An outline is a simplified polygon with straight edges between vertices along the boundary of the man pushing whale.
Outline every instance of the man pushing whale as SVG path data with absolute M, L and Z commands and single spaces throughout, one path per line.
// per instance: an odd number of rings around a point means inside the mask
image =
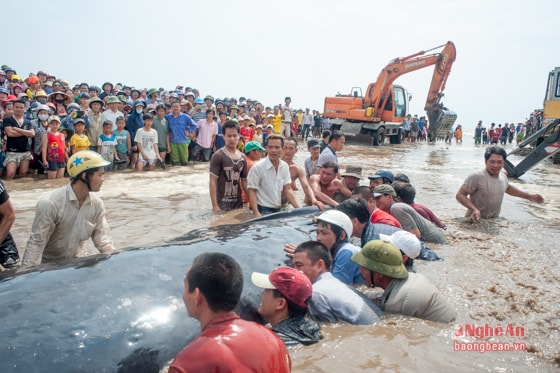
M 70 183 L 54 191 L 48 197 L 40 199 L 37 203 L 35 216 L 31 229 L 31 233 L 23 254 L 23 267 L 28 267 L 47 262 L 58 262 L 78 256 L 86 241 L 91 238 L 96 248 L 103 253 L 109 253 L 115 250 L 109 226 L 106 219 L 104 203 L 94 192 L 98 192 L 101 188 L 104 178 L 104 166 L 110 164 L 94 151 L 85 150 L 76 153 L 67 160 L 67 171 L 70 177 Z

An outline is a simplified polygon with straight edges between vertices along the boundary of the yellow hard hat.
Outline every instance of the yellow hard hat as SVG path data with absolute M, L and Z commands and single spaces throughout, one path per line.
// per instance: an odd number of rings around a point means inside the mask
M 112 163 L 102 158 L 102 156 L 96 152 L 88 150 L 84 150 L 76 153 L 70 157 L 67 163 L 67 171 L 70 177 L 74 178 L 76 177 L 86 170 L 100 168 Z

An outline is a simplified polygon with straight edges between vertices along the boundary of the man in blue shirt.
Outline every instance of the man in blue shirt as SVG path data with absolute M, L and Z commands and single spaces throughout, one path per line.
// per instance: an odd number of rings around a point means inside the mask
M 190 140 L 191 128 L 196 128 L 196 125 L 188 115 L 181 112 L 179 102 L 174 102 L 171 106 L 171 113 L 165 116 L 169 124 L 171 153 L 170 156 L 172 165 L 187 165 L 188 161 L 188 145 Z
M 378 321 L 381 308 L 368 299 L 333 276 L 331 272 L 332 260 L 329 250 L 322 243 L 315 241 L 308 241 L 298 245 L 294 253 L 293 262 L 294 268 L 302 272 L 309 278 L 313 285 L 312 295 L 308 307 L 311 318 L 320 322 L 335 322 L 342 321 L 357 325 L 370 325 Z

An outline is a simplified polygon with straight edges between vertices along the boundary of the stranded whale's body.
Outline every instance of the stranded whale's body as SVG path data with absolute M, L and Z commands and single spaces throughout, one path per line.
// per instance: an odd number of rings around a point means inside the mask
M 0 302 L 3 343 L 0 347 L 0 372 L 156 372 L 201 331 L 197 320 L 188 317 L 182 299 L 184 276 L 193 259 L 200 253 L 214 251 L 228 253 L 240 263 L 244 272 L 244 290 L 237 312 L 246 319 L 255 319 L 261 292 L 250 283 L 250 274 L 254 271 L 266 273 L 285 262 L 283 246 L 287 242 L 298 243 L 311 239 L 314 229 L 309 214 L 318 210 L 309 208 L 280 214 L 257 221 L 194 231 L 167 246 L 123 251 L 107 258 L 93 257 L 76 260 L 69 265 L 55 267 L 5 278 L 0 281 Z

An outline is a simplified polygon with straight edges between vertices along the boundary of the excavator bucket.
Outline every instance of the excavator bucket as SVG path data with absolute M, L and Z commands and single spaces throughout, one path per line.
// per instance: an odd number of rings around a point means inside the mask
M 457 114 L 455 112 L 442 108 L 435 109 L 430 109 L 426 110 L 428 118 L 428 136 L 430 141 L 433 142 L 439 137 L 445 137 L 452 128 L 457 118 Z

